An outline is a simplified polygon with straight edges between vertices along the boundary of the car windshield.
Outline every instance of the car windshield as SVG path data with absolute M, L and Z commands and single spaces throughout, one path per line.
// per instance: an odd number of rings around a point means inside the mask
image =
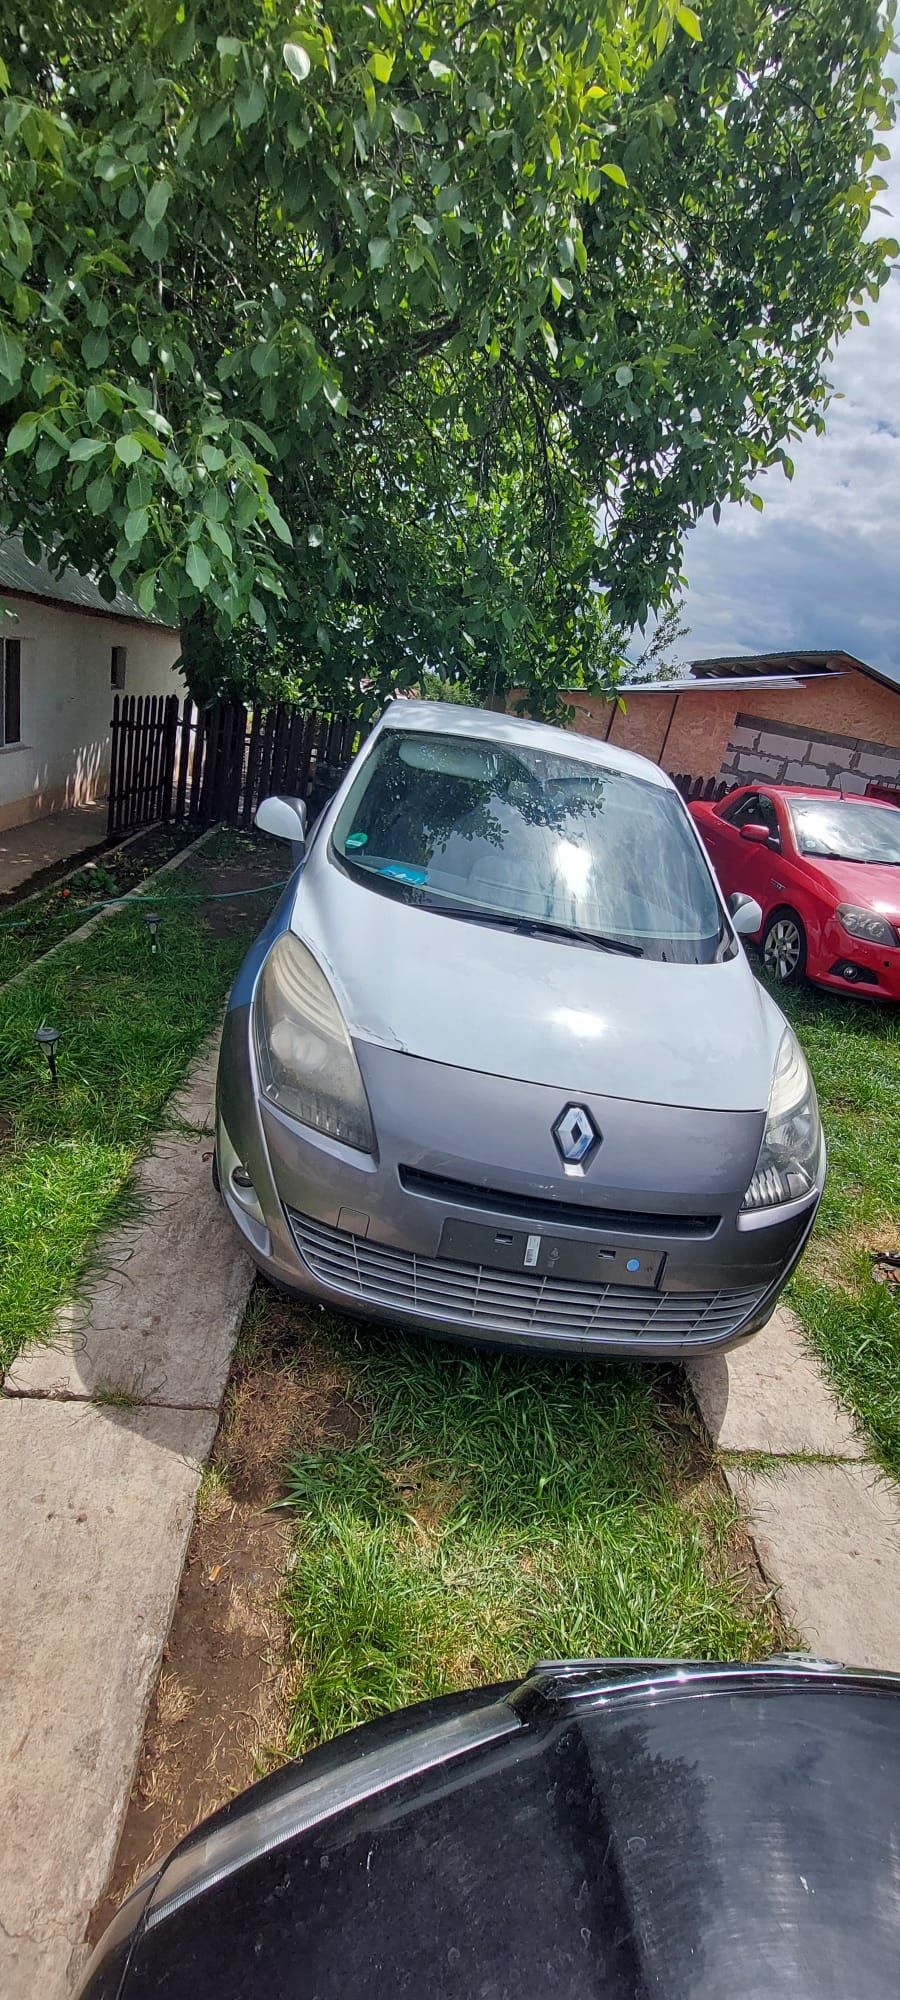
M 790 799 L 789 808 L 798 848 L 802 854 L 850 861 L 900 865 L 900 812 L 896 808 L 837 798 L 831 799 Z
M 335 823 L 332 849 L 347 868 L 382 892 L 461 917 L 560 929 L 575 940 L 669 961 L 693 963 L 712 961 L 728 939 L 713 883 L 677 794 L 617 769 L 525 745 L 389 728 L 363 763 Z

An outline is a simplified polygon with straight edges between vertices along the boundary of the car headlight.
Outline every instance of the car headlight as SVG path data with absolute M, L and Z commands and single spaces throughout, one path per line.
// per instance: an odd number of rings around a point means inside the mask
M 877 945 L 896 947 L 898 940 L 898 934 L 890 922 L 877 913 L 857 906 L 842 905 L 837 908 L 837 917 L 850 936 Z
M 265 1097 L 294 1118 L 337 1141 L 366 1153 L 374 1152 L 374 1136 L 370 1112 L 352 1043 L 331 987 L 312 955 L 289 931 L 280 935 L 264 964 L 257 988 L 254 1011 L 256 1053 Z
M 742 1212 L 754 1211 L 799 1199 L 814 1187 L 821 1145 L 821 1129 L 815 1090 L 805 1058 L 791 1029 L 786 1028 L 778 1049 L 764 1133 L 754 1174 L 742 1203 Z

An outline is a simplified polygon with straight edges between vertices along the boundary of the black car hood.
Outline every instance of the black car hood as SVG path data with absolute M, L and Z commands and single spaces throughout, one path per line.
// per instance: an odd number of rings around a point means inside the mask
M 762 1669 L 549 1667 L 521 1685 L 438 1702 L 353 1733 L 252 1791 L 185 1843 L 161 1874 L 131 1952 L 121 2000 L 385 2000 L 401 1995 L 423 2000 L 616 2000 L 771 2000 L 772 1995 L 896 1998 L 900 1960 L 900 1681 L 783 1663 Z M 282 1833 L 268 1852 L 252 1854 L 267 1826 Z

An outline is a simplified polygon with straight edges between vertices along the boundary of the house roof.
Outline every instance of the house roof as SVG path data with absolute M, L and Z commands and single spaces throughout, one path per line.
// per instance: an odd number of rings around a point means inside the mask
M 23 595 L 77 610 L 156 627 L 161 627 L 161 620 L 146 614 L 126 592 L 118 590 L 114 599 L 109 601 L 101 595 L 97 582 L 91 577 L 82 575 L 69 566 L 57 577 L 46 560 L 34 563 L 29 560 L 18 537 L 8 537 L 0 543 L 0 594 Z
M 623 678 L 616 692 L 627 698 L 640 694 L 664 696 L 685 692 L 706 693 L 713 691 L 767 688 L 788 689 L 805 685 L 806 681 L 790 673 L 767 673 L 697 677 L 690 673 L 685 677 L 631 682 Z M 590 689 L 572 691 L 573 695 L 579 692 L 590 693 Z
M 861 673 L 900 695 L 900 683 L 843 650 L 791 650 L 755 655 L 718 656 L 692 661 L 689 670 L 692 681 L 721 685 L 736 681 L 746 685 L 775 675 L 805 683 L 819 676 L 841 674 L 849 668 Z

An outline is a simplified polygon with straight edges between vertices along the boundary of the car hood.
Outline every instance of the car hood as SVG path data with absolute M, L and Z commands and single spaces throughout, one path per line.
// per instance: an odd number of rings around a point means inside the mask
M 347 877 L 320 849 L 301 872 L 290 927 L 310 948 L 330 980 L 352 1036 L 432 1061 L 578 1092 L 720 1111 L 760 1111 L 767 1107 L 774 1057 L 785 1024 L 778 1010 L 759 987 L 742 952 L 721 965 L 689 966 L 641 960 L 461 921 L 399 902 Z
M 900 868 L 889 864 L 844 861 L 809 857 L 808 863 L 826 886 L 836 893 L 840 901 L 876 911 L 895 921 L 900 920 Z
M 115 1922 L 82 1989 L 82 2000 L 222 2000 L 303 1993 L 322 2000 L 537 1995 L 564 2000 L 702 2000 L 850 1994 L 894 2000 L 900 1923 L 896 1868 L 900 1683 L 797 1658 L 754 1668 L 630 1662 L 546 1662 L 523 1683 L 470 1691 L 388 1715 L 320 1747 L 267 1779 L 195 1830 Z

